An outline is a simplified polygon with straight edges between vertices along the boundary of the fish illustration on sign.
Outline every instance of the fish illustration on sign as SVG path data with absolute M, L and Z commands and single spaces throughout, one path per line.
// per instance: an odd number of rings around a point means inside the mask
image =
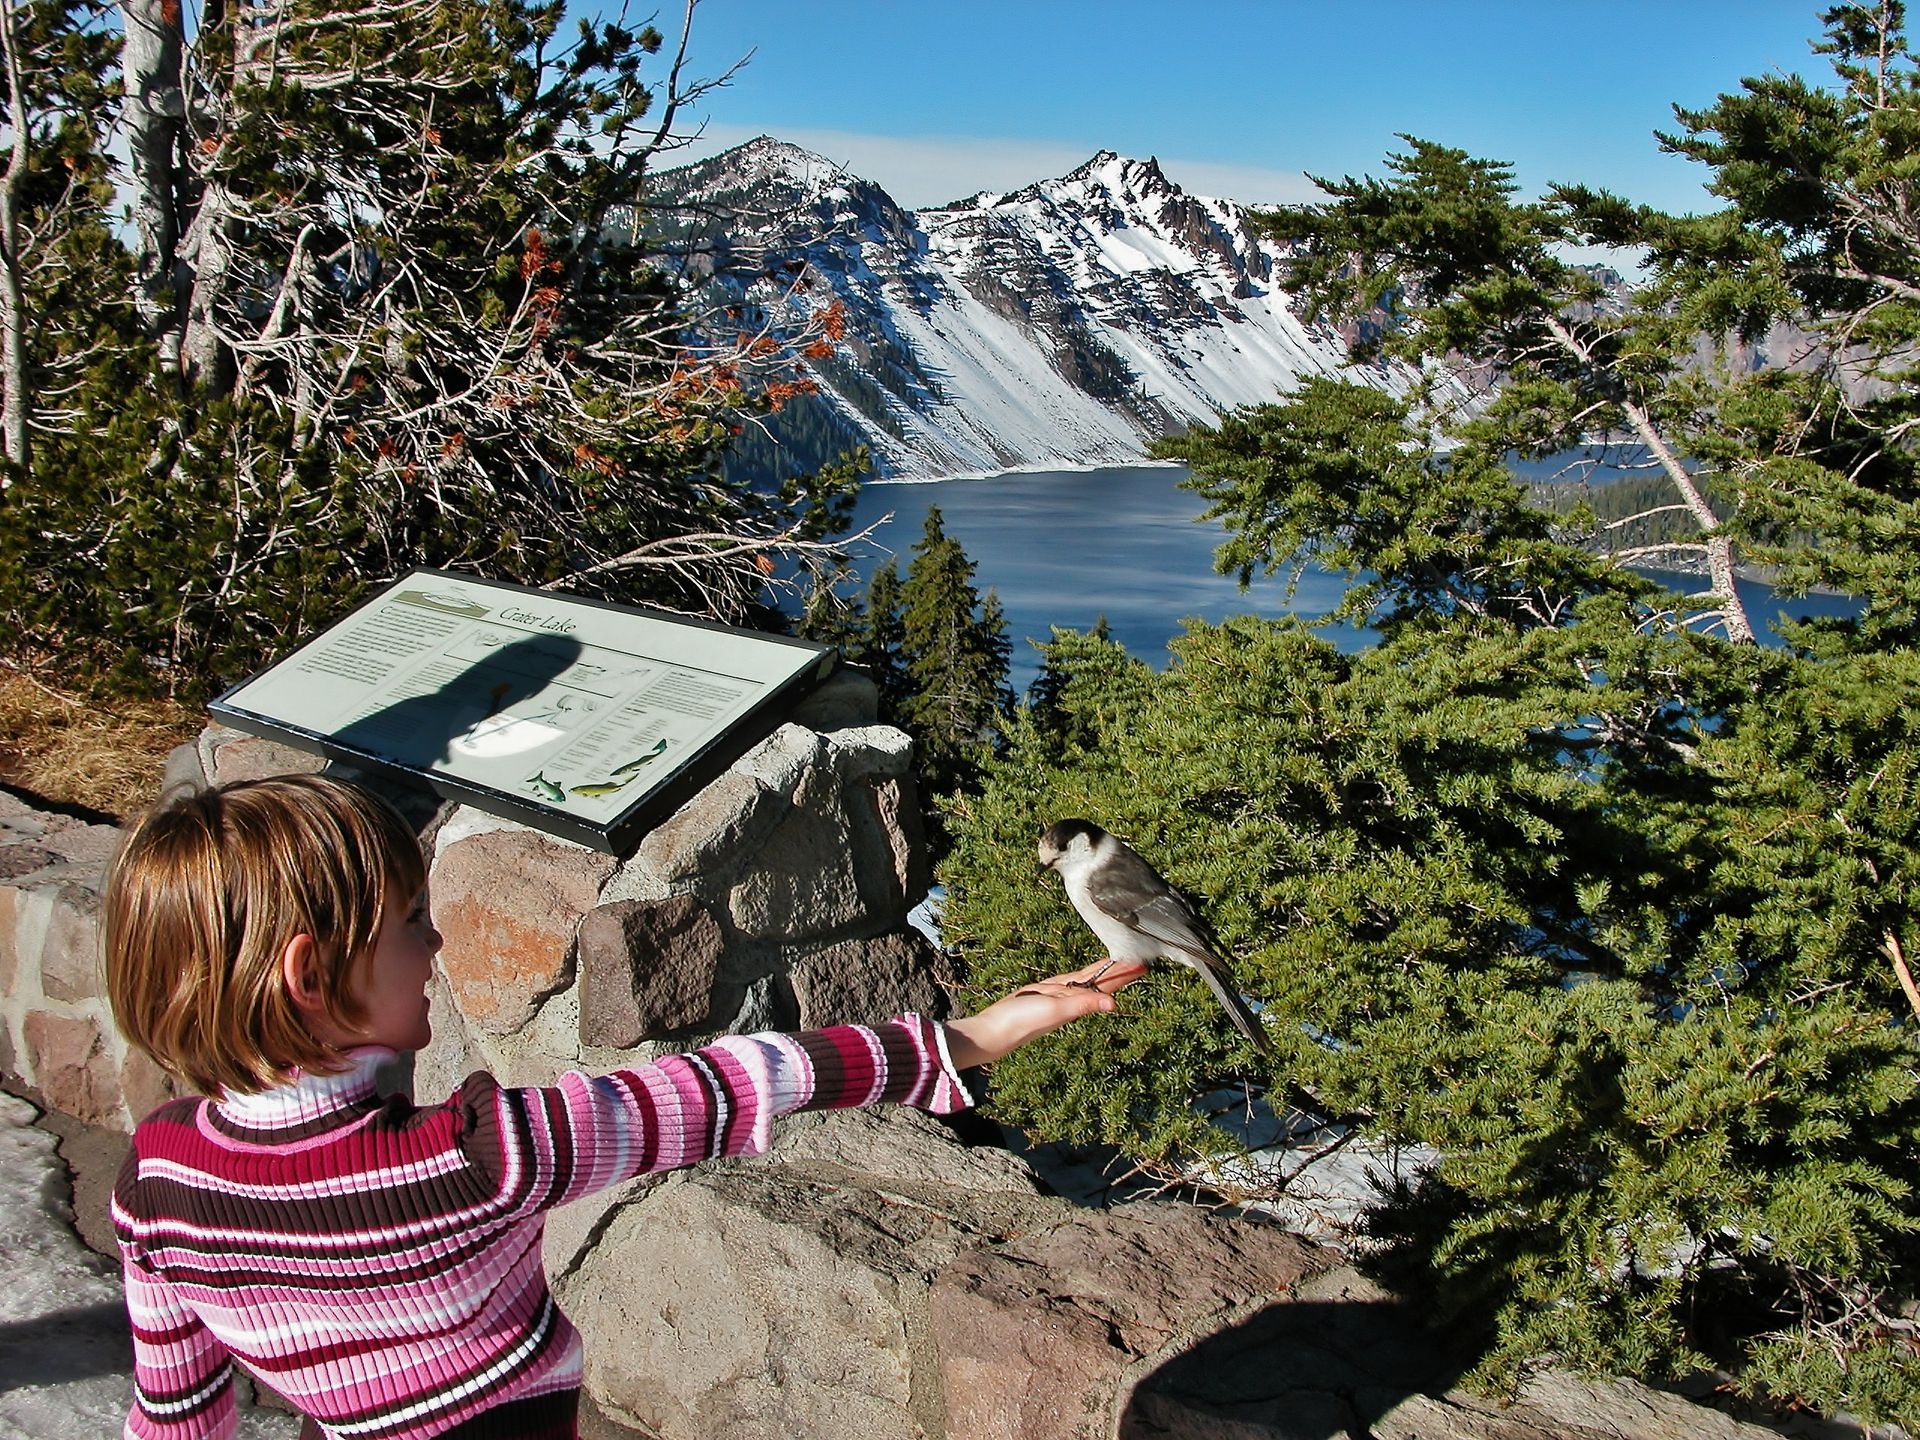
M 609 776 L 616 777 L 628 775 L 653 761 L 666 751 L 669 741 L 663 737 L 656 742 L 652 750 L 612 770 Z
M 568 793 L 585 798 L 596 798 L 617 792 L 625 788 L 627 781 L 610 781 L 589 783 L 570 787 Z
M 534 793 L 553 803 L 564 803 L 569 795 L 585 799 L 595 799 L 620 792 L 638 778 L 637 772 L 665 752 L 669 746 L 668 740 L 661 737 L 650 751 L 627 762 L 610 772 L 606 780 L 563 787 L 538 772 L 525 782 Z

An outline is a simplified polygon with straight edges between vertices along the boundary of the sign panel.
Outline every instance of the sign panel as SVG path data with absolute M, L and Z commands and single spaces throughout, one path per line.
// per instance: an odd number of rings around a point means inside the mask
M 774 727 L 781 711 L 831 670 L 837 656 L 830 647 L 685 618 L 422 569 L 409 574 L 277 663 L 230 691 L 208 708 L 225 724 L 372 768 L 400 771 L 441 794 L 617 854 Z

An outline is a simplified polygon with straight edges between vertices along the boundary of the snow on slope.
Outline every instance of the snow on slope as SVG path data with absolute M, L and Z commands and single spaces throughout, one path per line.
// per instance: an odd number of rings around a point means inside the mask
M 902 478 L 1138 461 L 1149 440 L 1241 405 L 1270 401 L 1308 376 L 1347 369 L 1348 348 L 1332 326 L 1304 324 L 1275 280 L 1282 252 L 1249 231 L 1246 209 L 1233 201 L 1189 196 L 1167 180 L 1156 164 L 1102 152 L 1071 174 L 1006 194 L 985 193 L 934 210 L 906 212 L 880 189 L 797 147 L 764 138 L 660 177 L 662 195 L 721 217 L 710 238 L 723 277 L 728 254 L 747 255 L 760 276 L 802 259 L 849 319 L 840 355 L 817 368 L 823 394 L 804 418 L 819 445 L 855 438 L 872 448 L 879 475 Z M 1372 367 L 1347 371 L 1364 382 L 1403 390 L 1405 373 Z

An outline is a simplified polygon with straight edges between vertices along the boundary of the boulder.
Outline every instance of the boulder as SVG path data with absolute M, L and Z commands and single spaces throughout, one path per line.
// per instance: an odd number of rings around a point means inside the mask
M 785 799 L 748 775 L 733 770 L 723 774 L 646 835 L 637 848 L 636 861 L 668 882 L 691 881 L 731 872 L 764 838 L 780 820 Z
M 221 726 L 210 726 L 201 732 L 198 743 L 199 770 L 211 785 L 219 785 L 289 774 L 317 773 L 328 765 L 323 756 Z M 174 768 L 184 776 L 191 773 L 182 760 Z
M 199 744 L 186 741 L 170 750 L 163 767 L 159 795 L 163 798 L 179 790 L 196 791 L 206 787 L 208 782 Z
M 732 771 L 755 781 L 780 798 L 792 800 L 803 777 L 819 766 L 825 755 L 826 741 L 815 732 L 797 724 L 787 723 L 780 726 L 767 738 L 752 748 L 731 767 Z
M 101 893 L 94 884 L 68 883 L 44 893 L 50 907 L 40 951 L 42 993 L 50 1000 L 77 1002 L 105 995 L 100 928 Z
M 129 1119 L 136 1123 L 161 1104 L 188 1092 L 141 1050 L 128 1046 L 120 1066 L 119 1087 Z
M 963 1248 L 1059 1219 L 1066 1204 L 1039 1195 L 1030 1174 L 1003 1154 L 975 1155 L 927 1117 L 892 1110 L 793 1118 L 771 1156 L 762 1161 L 713 1165 L 687 1172 L 606 1213 L 595 1244 L 558 1283 L 561 1303 L 586 1335 L 589 1389 L 607 1409 L 668 1440 L 755 1440 L 768 1436 L 858 1434 L 865 1440 L 922 1440 L 943 1434 L 940 1388 L 927 1325 L 928 1278 Z
M 89 878 L 104 870 L 117 853 L 122 834 L 116 826 L 90 823 L 62 816 L 52 816 L 39 842 L 59 856 L 64 863 Z
M 988 1195 L 1043 1198 L 1048 1191 L 1028 1162 L 997 1146 L 966 1146 L 943 1122 L 917 1110 L 892 1107 L 831 1112 L 786 1118 L 773 1153 L 773 1162 L 811 1177 L 880 1187 L 893 1196 L 917 1196 L 932 1204 L 943 1191 L 956 1190 Z
M 27 878 L 61 864 L 61 858 L 57 853 L 38 844 L 23 840 L 18 840 L 10 844 L 0 845 L 0 881 L 15 881 Z
M 1113 1434 L 1121 1440 L 1315 1440 L 1330 1436 L 1361 1435 L 1380 1440 L 1762 1440 L 1773 1434 L 1675 1396 L 1622 1380 L 1587 1380 L 1549 1369 L 1532 1377 L 1515 1397 L 1487 1397 L 1460 1388 L 1459 1378 L 1478 1356 L 1472 1337 L 1434 1332 L 1414 1309 L 1344 1266 L 1307 1279 L 1289 1292 L 1248 1302 L 1228 1325 L 1134 1367 L 1119 1395 Z
M 595 908 L 582 920 L 578 942 L 580 1001 L 579 1036 L 583 1046 L 623 1048 L 702 1024 L 712 1013 L 724 939 L 718 922 L 692 897 L 678 896 L 659 901 L 618 901 Z
M 947 1014 L 953 974 L 949 958 L 922 933 L 910 929 L 863 941 L 850 941 L 797 955 L 791 962 L 790 980 L 802 1028 L 814 1028 L 843 1023 L 868 1023 L 910 1011 L 941 1019 Z
M 734 923 L 749 937 L 789 942 L 836 936 L 859 926 L 879 930 L 865 904 L 851 848 L 850 824 L 839 783 L 823 765 L 806 770 L 776 828 L 758 848 L 728 900 Z
M 1625 1379 L 1586 1379 L 1552 1370 L 1532 1378 L 1511 1403 L 1455 1391 L 1440 1397 L 1417 1395 L 1372 1423 L 1373 1440 L 1778 1440 L 1780 1431 L 1746 1423 L 1675 1394 L 1658 1391 Z
M 126 1122 L 119 1084 L 119 1065 L 109 1049 L 99 1022 L 87 1016 L 67 1016 L 34 1009 L 26 1014 L 21 1028 L 34 1083 L 49 1106 L 90 1124 L 124 1127 Z
M 926 845 L 915 788 L 910 777 L 867 777 L 850 783 L 846 803 L 850 819 L 850 838 L 857 880 L 865 904 L 894 925 L 926 894 L 930 883 Z
M 504 1037 L 525 1027 L 542 999 L 567 983 L 572 976 L 576 932 L 616 863 L 612 857 L 516 827 L 467 836 L 437 847 L 431 873 L 434 915 L 446 942 L 438 960 L 453 998 L 466 1020 L 488 1034 Z
M 20 947 L 18 937 L 19 915 L 19 892 L 10 886 L 0 884 L 0 997 L 11 997 L 16 991 Z M 6 852 L 0 849 L 0 856 Z
M 1287 1292 L 1251 1300 L 1210 1331 L 1134 1366 L 1118 1394 L 1115 1434 L 1127 1440 L 1232 1436 L 1239 1440 L 1286 1440 L 1303 1436 L 1368 1435 L 1372 1419 L 1425 1393 L 1446 1394 L 1471 1357 L 1448 1357 L 1443 1341 L 1425 1329 L 1411 1309 L 1349 1269 L 1333 1269 L 1304 1280 Z
M 1192 1348 L 1331 1267 L 1335 1255 L 1274 1226 L 1183 1206 L 1141 1203 L 1110 1211 L 1079 1212 L 1053 1227 L 962 1252 L 934 1280 L 931 1321 L 946 1402 L 948 1440 L 1103 1440 L 1115 1433 L 1116 1413 L 1125 1408 L 1133 1373 L 1143 1360 Z
M 815 688 L 788 713 L 791 722 L 821 733 L 874 725 L 877 721 L 879 701 L 878 687 L 866 672 L 842 665 L 829 678 Z

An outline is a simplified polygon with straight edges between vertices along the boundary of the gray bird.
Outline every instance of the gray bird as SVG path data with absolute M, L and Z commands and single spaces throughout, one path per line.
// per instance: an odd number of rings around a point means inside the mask
M 1090 821 L 1069 818 L 1049 825 L 1038 841 L 1040 863 L 1059 872 L 1072 905 L 1107 950 L 1111 962 L 1170 960 L 1198 971 L 1239 1030 L 1261 1051 L 1270 1048 L 1258 1018 L 1238 993 L 1227 965 L 1209 946 L 1202 923 L 1187 902 L 1144 860 L 1124 842 Z

